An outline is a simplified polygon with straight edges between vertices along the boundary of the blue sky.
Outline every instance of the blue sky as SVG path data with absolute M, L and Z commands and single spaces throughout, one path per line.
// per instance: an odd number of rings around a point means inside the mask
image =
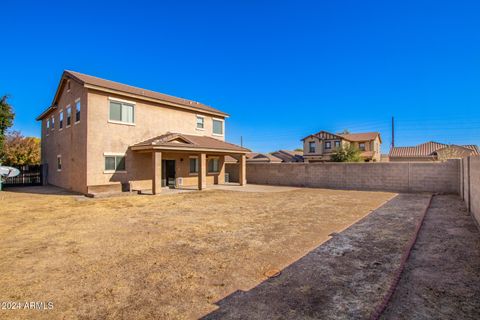
M 336 132 L 346 128 L 352 131 L 380 131 L 383 138 L 383 152 L 387 152 L 391 143 L 390 124 L 392 114 L 396 120 L 396 145 L 410 145 L 432 140 L 448 143 L 480 144 L 480 1 L 181 1 L 147 2 L 107 1 L 83 2 L 2 1 L 2 14 L 0 62 L 0 94 L 9 93 L 17 115 L 14 128 L 28 135 L 40 135 L 40 126 L 34 119 L 51 102 L 62 70 L 69 69 L 202 102 L 232 114 L 227 123 L 227 140 L 238 144 L 242 135 L 246 147 L 263 152 L 300 147 L 300 138 L 320 130 Z

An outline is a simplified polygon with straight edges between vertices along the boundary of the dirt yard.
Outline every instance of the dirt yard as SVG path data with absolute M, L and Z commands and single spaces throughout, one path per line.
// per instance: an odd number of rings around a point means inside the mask
M 215 303 L 238 290 L 249 290 L 267 278 L 264 274 L 283 269 L 329 238 L 329 234 L 341 231 L 393 197 L 393 193 L 304 189 L 273 193 L 223 191 L 219 190 L 156 196 L 130 196 L 100 199 L 91 199 L 72 195 L 7 192 L 0 193 L 0 301 L 53 301 L 54 309 L 44 311 L 20 310 L 0 310 L 0 318 L 77 318 L 81 319 L 162 318 L 199 318 L 217 309 Z

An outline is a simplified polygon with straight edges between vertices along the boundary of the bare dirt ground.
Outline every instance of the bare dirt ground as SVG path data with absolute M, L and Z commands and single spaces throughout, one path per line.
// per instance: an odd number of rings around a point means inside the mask
M 352 226 L 348 228 L 283 270 L 278 277 L 270 279 L 247 291 L 238 291 L 218 302 L 219 309 L 203 318 L 205 319 L 339 319 L 369 319 L 387 291 L 398 267 L 405 247 L 414 233 L 415 228 L 429 203 L 430 195 L 420 194 L 401 194 Z
M 89 199 L 72 195 L 10 192 L 0 192 L 0 301 L 52 301 L 55 309 L 46 311 L 12 310 L 0 310 L 0 318 L 71 319 L 126 319 L 197 318 L 208 314 L 217 309 L 216 303 L 238 290 L 248 291 L 266 279 L 266 272 L 288 266 L 328 239 L 331 232 L 340 232 L 395 195 L 389 193 L 304 189 L 272 193 L 254 193 L 217 190 L 157 196 L 132 196 L 101 199 Z M 351 271 L 348 267 L 356 256 L 348 239 L 336 236 L 342 247 L 331 249 L 329 259 L 317 262 L 326 267 L 334 265 L 335 257 L 347 260 L 335 266 L 346 272 L 335 281 L 344 286 Z M 353 270 L 358 270 L 354 282 L 369 281 L 362 274 L 364 268 L 384 268 L 386 256 L 379 262 L 362 260 L 354 263 Z M 321 296 L 313 295 L 309 301 L 316 304 L 331 295 L 328 288 Z M 380 220 L 393 230 L 396 224 L 401 224 L 403 218 Z M 305 293 L 316 289 L 308 286 L 294 289 Z M 386 240 L 377 240 L 379 245 L 390 245 Z M 365 251 L 380 251 L 375 247 Z M 389 216 L 396 217 L 393 210 Z
M 441 320 L 454 319 L 480 319 L 480 233 L 473 219 L 466 209 L 462 200 L 456 196 L 443 195 L 434 197 L 417 240 L 396 291 L 383 315 L 382 319 L 437 319 Z

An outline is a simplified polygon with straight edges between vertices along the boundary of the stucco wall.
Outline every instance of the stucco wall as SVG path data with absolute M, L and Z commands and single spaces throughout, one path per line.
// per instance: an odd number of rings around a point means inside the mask
M 247 163 L 247 182 L 255 184 L 283 185 L 343 189 L 370 190 L 377 190 L 401 192 L 426 192 L 459 193 L 460 183 L 460 160 L 450 160 L 445 162 L 431 163 L 267 163 L 263 164 L 257 163 Z
M 480 156 L 476 156 L 472 157 L 462 158 L 462 183 L 463 187 L 461 193 L 467 207 L 472 214 L 480 225 Z
M 87 100 L 86 90 L 79 84 L 72 80 L 70 83 L 70 91 L 65 90 L 61 91 L 57 102 L 58 108 L 49 113 L 47 117 L 42 120 L 42 149 L 41 153 L 42 157 L 42 164 L 47 165 L 47 183 L 75 191 L 82 192 L 86 192 L 86 165 L 85 161 L 86 153 L 86 139 L 87 125 L 86 121 L 87 109 L 86 98 Z M 80 99 L 81 106 L 80 121 L 75 124 L 75 100 Z M 69 104 L 72 109 L 72 124 L 67 128 L 66 121 L 66 108 Z M 47 131 L 45 126 L 48 118 L 51 122 L 52 115 L 55 120 L 55 128 Z M 60 111 L 64 112 L 64 122 L 62 130 L 59 127 L 59 115 Z M 62 163 L 62 170 L 57 172 L 57 155 L 61 155 Z
M 211 136 L 217 139 L 224 140 L 224 136 L 217 136 L 212 134 L 212 116 L 199 112 L 184 111 L 160 104 L 148 103 L 142 101 L 91 90 L 88 93 L 88 104 L 89 108 L 88 119 L 87 185 L 92 186 L 110 184 L 129 181 L 145 187 L 151 180 L 151 155 L 127 151 L 129 146 L 169 132 L 180 132 L 186 134 Z M 135 102 L 135 125 L 128 125 L 109 122 L 109 97 Z M 104 153 L 126 153 L 126 173 L 104 173 Z M 196 114 L 205 116 L 205 130 L 196 130 Z M 215 177 L 207 177 L 207 183 L 211 184 Z M 186 183 L 190 183 L 190 178 L 186 176 Z M 188 166 L 188 154 L 187 159 L 184 163 Z M 183 171 L 179 167 L 178 172 Z

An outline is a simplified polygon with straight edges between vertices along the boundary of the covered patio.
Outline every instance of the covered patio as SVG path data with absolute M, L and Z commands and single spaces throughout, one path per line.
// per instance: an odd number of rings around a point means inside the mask
M 225 184 L 225 157 L 230 156 L 236 159 L 239 164 L 238 169 L 239 183 L 240 187 L 246 184 L 246 155 L 250 150 L 221 140 L 206 136 L 198 136 L 175 133 L 169 133 L 141 142 L 130 147 L 131 151 L 137 153 L 147 153 L 151 154 L 152 194 L 159 194 L 164 187 L 177 188 L 190 188 L 195 187 L 202 191 L 210 185 Z

